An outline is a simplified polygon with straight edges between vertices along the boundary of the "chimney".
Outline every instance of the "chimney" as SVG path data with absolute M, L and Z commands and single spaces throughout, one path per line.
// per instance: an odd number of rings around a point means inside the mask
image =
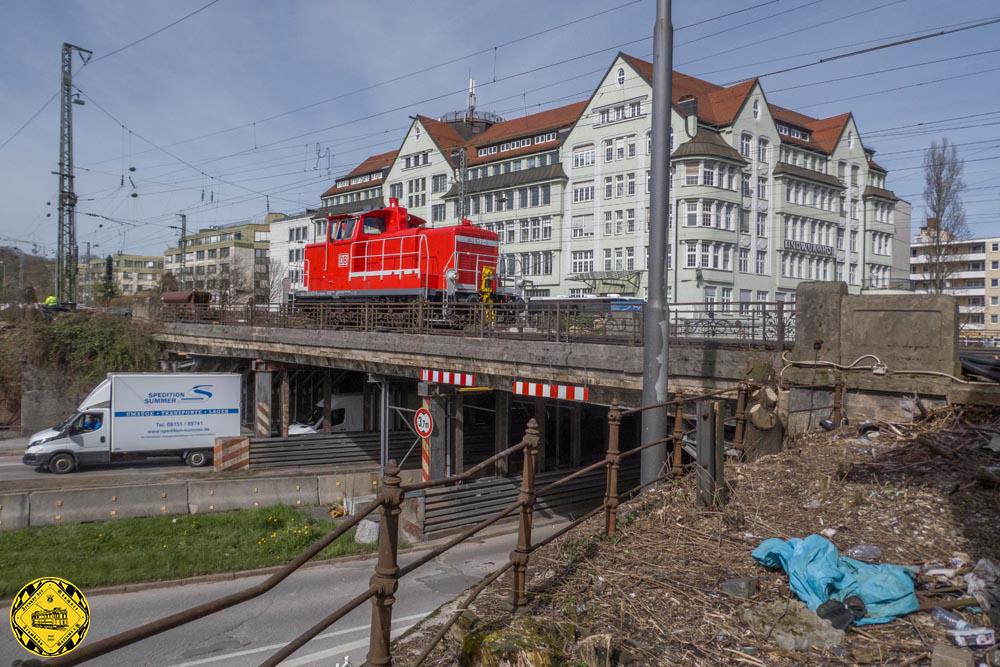
M 939 230 L 939 219 L 935 217 L 928 217 L 926 223 L 926 228 L 929 230 Z

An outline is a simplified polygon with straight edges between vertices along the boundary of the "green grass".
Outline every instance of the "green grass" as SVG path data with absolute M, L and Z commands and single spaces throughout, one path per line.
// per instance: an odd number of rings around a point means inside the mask
M 334 527 L 332 522 L 319 520 L 294 507 L 276 507 L 207 514 L 122 519 L 113 522 L 27 528 L 0 532 L 0 597 L 10 597 L 29 581 L 42 576 L 58 576 L 84 589 L 107 585 L 172 579 L 225 571 L 233 571 L 284 564 Z M 355 544 L 353 528 L 325 549 L 316 559 L 372 551 L 375 546 Z

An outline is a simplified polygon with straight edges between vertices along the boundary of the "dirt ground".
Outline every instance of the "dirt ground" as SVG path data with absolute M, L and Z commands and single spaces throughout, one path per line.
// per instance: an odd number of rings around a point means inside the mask
M 919 575 L 917 595 L 952 601 L 964 596 L 963 573 L 982 557 L 1000 558 L 1000 490 L 988 480 L 977 480 L 983 466 L 1000 464 L 1000 453 L 986 447 L 1000 430 L 1000 413 L 942 408 L 919 424 L 882 424 L 877 438 L 858 437 L 857 425 L 791 438 L 785 451 L 748 463 L 728 463 L 725 471 L 732 501 L 721 509 L 696 508 L 693 474 L 670 481 L 622 506 L 620 531 L 613 540 L 602 537 L 603 516 L 598 516 L 532 555 L 529 565 L 530 610 L 514 619 L 509 612 L 510 573 L 503 575 L 481 595 L 424 664 L 558 665 L 591 664 L 583 645 L 603 644 L 612 655 L 609 664 L 664 665 L 929 665 L 936 645 L 950 643 L 943 629 L 924 610 L 885 625 L 851 626 L 839 647 L 782 650 L 774 635 L 774 626 L 744 622 L 748 612 L 769 605 L 796 606 L 784 572 L 767 570 L 752 559 L 750 553 L 766 537 L 802 537 L 824 531 L 842 552 L 862 543 L 880 547 L 879 562 L 928 567 L 958 558 L 966 562 L 951 580 Z M 437 629 L 434 620 L 400 642 L 397 664 L 410 664 Z M 760 589 L 748 599 L 723 593 L 722 582 L 741 577 L 757 578 Z M 990 625 L 987 615 L 959 612 L 974 625 Z M 995 662 L 998 654 L 980 652 L 980 656 Z

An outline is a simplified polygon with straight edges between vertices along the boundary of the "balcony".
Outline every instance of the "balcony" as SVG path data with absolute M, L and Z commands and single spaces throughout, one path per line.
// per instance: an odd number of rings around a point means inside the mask
M 945 277 L 946 280 L 959 279 L 983 279 L 985 275 L 984 271 L 980 270 L 978 271 L 959 271 L 948 273 Z M 910 279 L 916 281 L 929 281 L 933 279 L 931 272 L 925 273 L 918 272 L 914 273 L 910 273 Z
M 942 257 L 943 261 L 949 263 L 968 261 L 986 261 L 986 256 L 985 252 L 980 253 L 947 255 Z M 911 256 L 910 261 L 910 265 L 933 263 L 937 262 L 937 258 L 925 256 L 921 254 L 917 256 Z
M 985 306 L 981 305 L 959 305 L 959 312 L 962 314 L 966 314 L 985 313 Z

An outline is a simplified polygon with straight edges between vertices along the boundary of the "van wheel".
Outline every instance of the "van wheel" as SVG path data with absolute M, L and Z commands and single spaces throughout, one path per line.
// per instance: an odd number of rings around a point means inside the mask
M 52 473 L 59 474 L 65 474 L 73 472 L 77 466 L 75 458 L 71 454 L 65 453 L 60 453 L 52 457 L 48 464 L 48 468 Z
M 188 465 L 192 467 L 202 467 L 208 463 L 208 457 L 206 453 L 202 451 L 192 451 L 187 453 L 185 460 Z

